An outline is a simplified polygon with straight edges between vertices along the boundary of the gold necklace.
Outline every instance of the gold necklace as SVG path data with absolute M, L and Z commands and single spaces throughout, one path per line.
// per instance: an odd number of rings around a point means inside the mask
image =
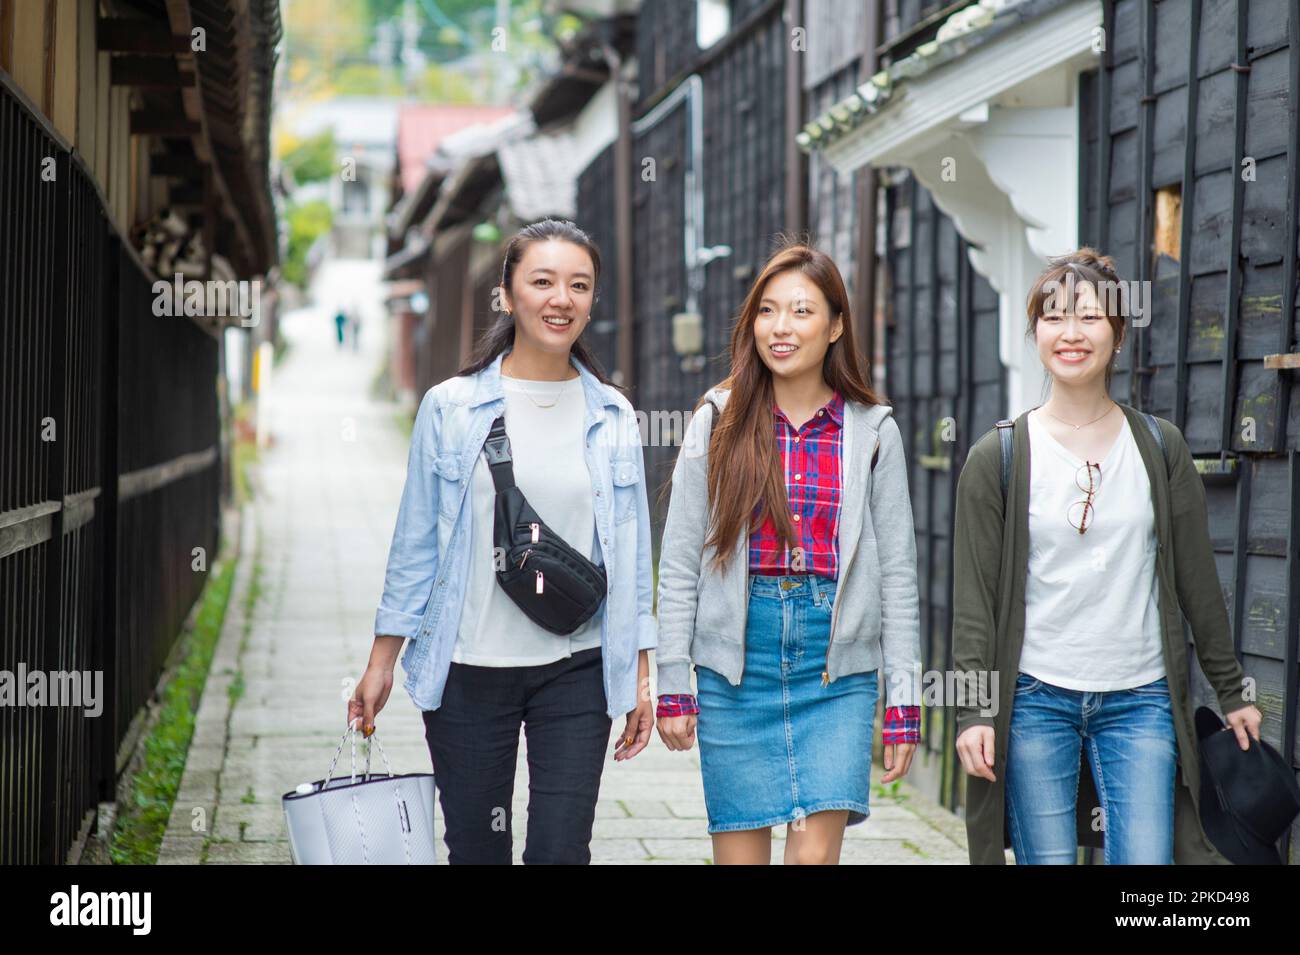
M 1061 422 L 1070 426 L 1076 431 L 1095 423 L 1105 417 L 1116 405 L 1112 400 L 1112 405 L 1101 415 L 1086 423 L 1077 425 L 1063 419 L 1050 412 L 1049 413 L 1044 406 L 1043 410 L 1050 416 Z
M 539 409 L 547 409 L 555 407 L 561 399 L 562 393 L 557 391 L 554 401 L 547 404 L 540 403 L 534 398 L 532 393 L 523 385 L 528 379 L 512 379 L 518 383 L 516 390 L 523 393 L 534 406 Z M 509 378 L 511 376 L 506 373 L 505 364 L 503 360 L 502 367 L 502 374 Z M 570 381 L 575 379 L 571 378 L 569 379 L 562 379 L 559 381 Z
M 548 404 L 539 403 L 526 388 L 518 388 L 517 390 L 522 392 L 530 401 L 534 406 L 540 409 L 547 409 L 555 406 L 560 402 L 561 395 L 558 391 L 554 400 Z

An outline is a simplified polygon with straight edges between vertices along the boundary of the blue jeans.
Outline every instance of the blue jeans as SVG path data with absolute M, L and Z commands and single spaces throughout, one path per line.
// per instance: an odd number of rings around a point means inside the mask
M 1076 691 L 1052 685 L 1022 673 L 1017 677 L 1007 754 L 1006 799 L 1009 832 L 1017 864 L 1074 864 L 1077 850 L 1076 811 L 1082 746 L 1085 746 L 1101 807 L 1105 864 L 1172 864 L 1174 796 L 1177 751 L 1167 677 L 1132 689 L 1101 692 Z

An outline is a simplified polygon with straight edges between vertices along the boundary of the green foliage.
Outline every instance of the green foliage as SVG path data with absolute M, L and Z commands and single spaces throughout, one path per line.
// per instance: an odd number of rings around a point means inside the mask
M 327 202 L 319 199 L 310 202 L 289 204 L 284 213 L 289 227 L 288 248 L 282 268 L 284 279 L 305 288 L 306 274 L 305 258 L 308 251 L 318 238 L 328 232 L 332 225 L 332 212 Z
M 222 560 L 209 577 L 201 596 L 201 608 L 192 631 L 182 636 L 185 646 L 183 658 L 173 678 L 164 690 L 157 722 L 144 744 L 144 765 L 132 780 L 133 797 L 120 805 L 109 849 L 114 864 L 155 864 L 183 772 L 193 731 L 195 715 L 227 607 L 235 571 L 235 560 Z
M 333 129 L 328 129 L 318 135 L 301 140 L 286 152 L 282 160 L 285 167 L 292 175 L 295 182 L 299 185 L 327 180 L 336 173 L 336 146 Z

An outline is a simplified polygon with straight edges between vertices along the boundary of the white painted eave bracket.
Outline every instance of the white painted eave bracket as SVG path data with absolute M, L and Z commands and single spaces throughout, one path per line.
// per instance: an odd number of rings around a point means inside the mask
M 1101 0 L 1079 0 L 1015 27 L 965 54 L 922 75 L 905 80 L 899 88 L 906 91 L 896 102 L 868 117 L 825 149 L 825 157 L 840 172 L 849 172 L 865 165 L 889 165 L 891 152 L 905 154 L 924 149 L 950 133 L 949 124 L 962 125 L 959 117 L 1009 90 L 1078 58 L 1095 58 L 1096 30 L 1102 26 Z

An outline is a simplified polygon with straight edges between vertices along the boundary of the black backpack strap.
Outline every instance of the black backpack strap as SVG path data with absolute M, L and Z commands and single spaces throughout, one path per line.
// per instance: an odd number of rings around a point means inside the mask
M 1013 443 L 1014 435 L 1014 419 L 1004 419 L 996 422 L 999 435 L 1001 462 L 1000 477 L 1004 505 L 1011 475 L 1013 461 L 1014 447 Z
M 507 489 L 515 487 L 510 443 L 506 433 L 504 417 L 499 415 L 493 422 L 484 445 L 484 450 L 490 469 L 495 489 L 498 494 Z
M 1141 412 L 1143 418 L 1149 430 L 1157 442 L 1160 448 L 1168 471 L 1168 451 L 1164 435 L 1155 416 L 1146 412 Z

